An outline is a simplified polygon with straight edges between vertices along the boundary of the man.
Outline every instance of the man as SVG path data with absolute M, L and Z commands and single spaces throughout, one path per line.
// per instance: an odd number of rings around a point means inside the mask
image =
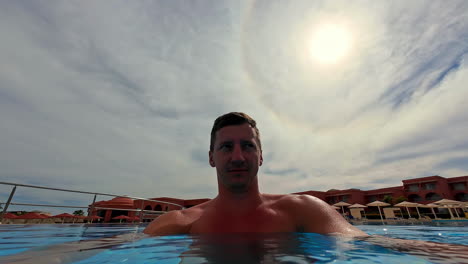
M 188 209 L 169 212 L 157 218 L 143 231 L 148 235 L 157 235 L 217 233 L 244 233 L 307 232 L 325 234 L 337 234 L 345 236 L 367 236 L 364 232 L 352 226 L 331 207 L 320 199 L 307 195 L 276 195 L 260 193 L 258 185 L 258 169 L 263 164 L 262 150 L 259 130 L 256 126 L 256 121 L 246 114 L 238 112 L 233 112 L 221 116 L 216 119 L 212 128 L 209 155 L 209 164 L 216 169 L 218 184 L 218 195 L 212 200 Z

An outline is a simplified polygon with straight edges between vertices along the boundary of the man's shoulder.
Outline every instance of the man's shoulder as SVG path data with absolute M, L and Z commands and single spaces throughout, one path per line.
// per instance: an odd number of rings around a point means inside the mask
M 305 232 L 328 234 L 332 233 L 350 236 L 362 236 L 366 234 L 352 226 L 329 205 L 319 198 L 310 195 L 302 194 L 289 194 L 285 195 L 278 195 L 266 196 L 272 201 L 271 208 L 289 215 L 299 229 Z
M 277 206 L 297 207 L 301 207 L 305 206 L 310 207 L 322 207 L 328 205 L 320 199 L 316 197 L 310 195 L 302 194 L 263 194 L 264 199 Z
M 151 235 L 163 235 L 184 234 L 189 233 L 192 224 L 199 216 L 203 211 L 203 207 L 194 207 L 186 209 L 170 211 L 158 217 L 150 223 L 144 231 L 144 233 Z

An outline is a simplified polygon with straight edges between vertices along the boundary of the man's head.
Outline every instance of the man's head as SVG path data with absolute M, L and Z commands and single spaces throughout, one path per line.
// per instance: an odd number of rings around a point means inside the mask
M 240 112 L 231 112 L 218 117 L 216 120 L 215 120 L 211 131 L 210 146 L 210 151 L 212 151 L 215 143 L 216 137 L 216 132 L 222 128 L 228 126 L 236 125 L 249 124 L 254 130 L 256 134 L 256 139 L 261 151 L 261 143 L 259 130 L 256 126 L 256 121 L 248 115 L 244 113 Z
M 216 119 L 212 129 L 209 156 L 209 162 L 211 166 L 216 168 L 220 188 L 236 193 L 243 193 L 258 187 L 257 178 L 258 169 L 262 164 L 263 160 L 258 129 L 254 120 L 246 114 L 237 112 L 226 114 Z

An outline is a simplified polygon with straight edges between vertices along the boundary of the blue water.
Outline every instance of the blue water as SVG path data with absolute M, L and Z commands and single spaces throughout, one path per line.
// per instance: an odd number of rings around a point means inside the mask
M 7 257 L 22 255 L 28 257 L 33 256 L 30 260 L 22 263 L 40 263 L 40 257 L 46 258 L 51 255 L 50 250 L 56 249 L 65 243 L 90 240 L 95 241 L 107 237 L 111 237 L 127 234 L 137 234 L 138 238 L 131 239 L 122 243 L 99 242 L 91 247 L 100 249 L 81 251 L 90 253 L 85 258 L 73 260 L 74 264 L 109 263 L 283 263 L 427 263 L 442 263 L 440 259 L 433 262 L 430 257 L 395 250 L 375 245 L 369 242 L 307 233 L 275 234 L 242 234 L 215 236 L 196 236 L 186 235 L 159 237 L 140 237 L 141 232 L 146 226 L 130 225 L 77 225 L 65 225 L 0 225 L 0 257 L 0 263 L 9 263 Z M 358 227 L 369 234 L 393 238 L 420 240 L 463 245 L 468 245 L 468 226 L 453 227 L 443 226 L 381 226 L 363 225 Z M 74 255 L 74 243 L 65 254 Z M 458 259 L 451 263 L 464 263 Z M 449 254 L 445 260 L 450 260 Z M 87 244 L 82 242 L 78 245 Z

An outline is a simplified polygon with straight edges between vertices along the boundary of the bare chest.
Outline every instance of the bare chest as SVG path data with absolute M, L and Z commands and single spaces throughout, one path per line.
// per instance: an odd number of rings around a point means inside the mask
M 198 219 L 192 223 L 190 233 L 196 234 L 203 233 L 241 233 L 245 232 L 254 233 L 292 232 L 297 231 L 297 227 L 292 219 L 286 214 L 279 211 L 268 209 L 264 210 L 260 210 L 247 214 L 239 215 L 226 213 L 208 212 L 204 214 Z

